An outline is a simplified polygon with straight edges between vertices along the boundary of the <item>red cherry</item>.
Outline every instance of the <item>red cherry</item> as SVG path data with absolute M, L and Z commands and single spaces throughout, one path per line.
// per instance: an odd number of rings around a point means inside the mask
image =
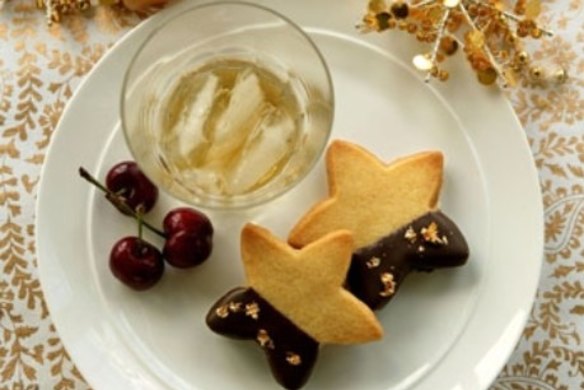
M 158 197 L 158 189 L 143 173 L 135 162 L 129 161 L 125 161 L 117 164 L 110 169 L 106 178 L 106 186 L 110 191 L 123 197 L 127 205 L 131 207 L 136 212 L 139 205 L 143 206 L 143 213 L 146 213 L 154 207 Z M 127 213 L 120 209 L 121 213 L 128 214 Z
M 166 242 L 163 251 L 163 256 L 170 265 L 179 268 L 191 268 L 196 266 L 208 259 L 212 251 L 212 235 L 206 234 L 201 235 L 188 230 L 181 230 L 170 236 Z
M 163 223 L 163 228 L 168 237 L 180 231 L 186 230 L 197 235 L 212 235 L 214 230 L 210 220 L 205 214 L 192 208 L 184 207 L 171 210 L 165 217 Z
M 164 269 L 164 263 L 162 255 L 157 248 L 145 241 L 137 237 L 125 237 L 117 242 L 111 250 L 109 266 L 114 276 L 127 286 L 135 290 L 142 291 L 150 288 L 156 284 L 162 277 Z

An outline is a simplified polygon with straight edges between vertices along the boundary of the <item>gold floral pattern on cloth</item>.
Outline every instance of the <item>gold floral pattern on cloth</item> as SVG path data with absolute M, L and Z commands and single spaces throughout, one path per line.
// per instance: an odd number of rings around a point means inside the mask
M 513 355 L 490 390 L 561 390 L 584 389 L 584 139 L 584 0 L 542 0 L 544 21 L 557 33 L 554 37 L 531 47 L 536 61 L 541 61 L 547 69 L 565 67 L 570 77 L 566 84 L 558 88 L 517 89 L 508 93 L 517 114 L 526 129 L 540 177 L 545 211 L 545 258 L 536 300 L 522 337 Z
M 65 18 L 62 24 L 47 28 L 44 15 L 35 8 L 35 0 L 0 0 L 4 4 L 0 14 L 0 389 L 84 389 L 88 387 L 64 348 L 51 321 L 38 280 L 34 238 L 34 205 L 40 171 L 51 135 L 73 90 L 112 44 L 141 19 L 120 8 L 96 7 L 90 17 L 74 16 Z M 530 88 L 510 91 L 509 96 L 527 132 L 540 174 L 545 207 L 546 258 L 536 302 L 522 338 L 509 362 L 490 390 L 562 390 L 580 389 L 584 380 L 584 170 L 584 33 L 584 0 L 542 0 L 544 22 L 557 32 L 554 38 L 537 42 L 531 47 L 534 57 L 550 69 L 561 66 L 567 69 L 571 77 L 566 84 L 556 89 Z
M 132 26 L 139 22 L 138 17 L 120 8 L 97 7 L 90 18 L 72 16 L 64 19 L 62 24 L 47 28 L 44 14 L 38 11 L 34 0 L 10 0 L 5 2 L 0 13 L 0 389 L 55 389 L 60 390 L 89 388 L 66 352 L 51 321 L 43 296 L 37 274 L 34 237 L 34 205 L 40 171 L 51 135 L 73 90 L 112 44 Z

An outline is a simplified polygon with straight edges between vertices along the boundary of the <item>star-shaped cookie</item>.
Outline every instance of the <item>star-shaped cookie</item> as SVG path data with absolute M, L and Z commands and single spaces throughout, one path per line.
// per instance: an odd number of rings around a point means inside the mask
M 454 223 L 438 210 L 437 205 L 442 182 L 443 156 L 441 152 L 433 151 L 419 153 L 399 159 L 387 164 L 363 148 L 345 141 L 334 141 L 329 148 L 326 162 L 329 187 L 329 197 L 318 203 L 298 222 L 289 235 L 289 243 L 295 247 L 302 247 L 333 231 L 346 229 L 352 232 L 355 242 L 353 260 L 348 280 L 351 291 L 360 299 L 376 310 L 380 308 L 392 298 L 409 271 L 430 271 L 436 268 L 451 267 L 464 264 L 468 256 L 468 247 L 461 232 Z
M 326 235 L 301 249 L 295 249 L 275 237 L 267 230 L 249 223 L 242 231 L 241 246 L 242 258 L 248 286 L 230 291 L 212 307 L 207 317 L 207 323 L 213 331 L 229 337 L 255 340 L 266 352 L 273 373 L 280 384 L 287 388 L 299 388 L 307 380 L 317 356 L 319 344 L 347 344 L 367 342 L 379 339 L 383 331 L 373 312 L 363 303 L 343 287 L 351 261 L 352 252 L 354 247 L 351 233 L 347 231 L 337 231 Z
M 348 142 L 336 140 L 328 148 L 326 163 L 329 187 L 329 198 L 317 204 L 298 222 L 289 235 L 289 243 L 296 247 L 302 247 L 332 231 L 346 229 L 352 231 L 356 248 L 364 247 L 422 215 L 436 208 L 442 183 L 443 157 L 442 153 L 434 151 L 420 153 L 386 164 L 363 148 Z

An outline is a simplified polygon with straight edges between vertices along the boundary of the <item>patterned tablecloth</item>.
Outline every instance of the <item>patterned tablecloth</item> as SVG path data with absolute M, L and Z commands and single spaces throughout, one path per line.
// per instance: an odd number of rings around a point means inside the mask
M 90 15 L 65 18 L 60 26 L 46 27 L 43 13 L 35 9 L 35 0 L 0 0 L 0 94 L 0 389 L 82 389 L 88 387 L 64 348 L 50 319 L 37 275 L 34 235 L 35 228 L 34 209 L 39 174 L 52 133 L 73 90 L 112 44 L 139 21 L 140 17 L 118 8 L 98 7 Z M 584 0 L 543 0 L 543 20 L 558 33 L 551 40 L 544 40 L 532 47 L 535 57 L 549 66 L 563 66 L 571 76 L 565 85 L 553 89 L 529 88 L 512 91 L 509 96 L 529 138 L 540 176 L 545 209 L 545 262 L 536 301 L 531 316 L 516 350 L 492 388 L 498 390 L 522 389 L 537 390 L 584 389 L 584 284 L 584 77 Z

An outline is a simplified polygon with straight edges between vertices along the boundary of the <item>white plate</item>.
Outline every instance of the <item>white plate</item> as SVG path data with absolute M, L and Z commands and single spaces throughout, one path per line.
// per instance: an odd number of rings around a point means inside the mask
M 538 279 L 543 246 L 542 209 L 537 177 L 526 139 L 507 101 L 496 90 L 481 88 L 460 58 L 452 61 L 453 77 L 449 83 L 424 85 L 419 74 L 410 71 L 409 62 L 416 50 L 411 39 L 400 34 L 359 36 L 352 27 L 367 2 L 360 0 L 342 1 L 262 1 L 306 27 L 322 50 L 333 72 L 337 104 L 333 138 L 352 139 L 388 159 L 422 149 L 442 149 L 447 157 L 442 207 L 466 233 L 472 253 L 467 267 L 410 277 L 394 301 L 379 314 L 388 336 L 381 342 L 351 347 L 324 347 L 307 389 L 363 389 L 469 390 L 486 389 L 508 358 L 528 316 Z M 194 2 L 181 2 L 141 25 L 115 46 L 87 78 L 70 103 L 57 130 L 44 166 L 37 211 L 39 268 L 41 280 L 52 317 L 68 350 L 90 384 L 97 389 L 277 389 L 261 352 L 253 343 L 232 341 L 212 334 L 203 323 L 207 309 L 228 289 L 243 283 L 238 251 L 240 226 L 250 220 L 265 225 L 283 237 L 307 207 L 326 193 L 322 162 L 295 190 L 263 208 L 237 213 L 210 213 L 216 227 L 215 252 L 208 262 L 191 272 L 168 270 L 160 284 L 150 291 L 138 294 L 122 286 L 110 274 L 107 263 L 110 248 L 118 238 L 135 233 L 134 223 L 114 210 L 96 191 L 76 176 L 79 164 L 102 176 L 113 163 L 129 157 L 119 129 L 118 99 L 123 73 L 140 42 L 161 22 Z M 158 223 L 174 202 L 163 196 L 151 220 Z

